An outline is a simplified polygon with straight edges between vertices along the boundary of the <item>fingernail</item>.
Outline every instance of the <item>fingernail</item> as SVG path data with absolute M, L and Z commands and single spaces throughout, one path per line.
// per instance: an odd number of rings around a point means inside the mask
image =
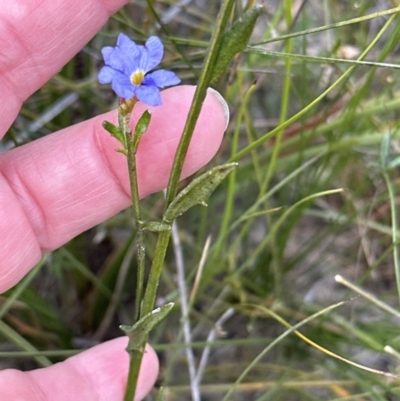
M 215 97 L 215 98 L 220 104 L 223 110 L 224 115 L 225 119 L 225 129 L 226 129 L 229 123 L 230 114 L 228 105 L 225 100 L 219 92 L 214 89 L 210 87 L 206 90 L 211 94 Z

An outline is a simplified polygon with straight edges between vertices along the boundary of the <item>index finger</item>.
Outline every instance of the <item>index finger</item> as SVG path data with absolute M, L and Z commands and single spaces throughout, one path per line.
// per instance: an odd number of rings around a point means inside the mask
M 0 4 L 0 34 L 3 49 L 0 53 L 0 103 L 2 107 L 0 114 L 0 139 L 4 135 L 16 117 L 23 102 L 63 67 L 96 33 L 113 13 L 125 4 L 128 0 L 32 0 L 2 0 Z
M 0 236 L 0 293 L 8 289 L 24 276 L 40 259 L 42 252 L 48 252 L 62 245 L 75 236 L 126 208 L 131 202 L 126 158 L 115 150 L 120 144 L 102 128 L 101 121 L 106 120 L 116 123 L 117 116 L 115 111 L 67 128 L 0 155 L 0 233 L 6 233 Z M 195 87 L 178 86 L 162 91 L 163 105 L 152 108 L 151 124 L 141 140 L 137 155 L 137 166 L 139 193 L 142 197 L 164 188 L 167 184 L 177 146 L 193 99 Z M 219 148 L 228 118 L 226 104 L 221 97 L 209 92 L 204 102 L 183 167 L 182 178 L 189 176 L 209 161 Z M 147 107 L 139 102 L 132 113 L 132 127 Z

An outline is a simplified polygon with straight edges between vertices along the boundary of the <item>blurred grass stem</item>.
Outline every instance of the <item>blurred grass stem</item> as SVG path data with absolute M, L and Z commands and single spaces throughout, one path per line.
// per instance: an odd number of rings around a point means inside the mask
M 201 401 L 198 381 L 196 372 L 195 359 L 191 345 L 192 340 L 191 327 L 189 316 L 190 312 L 185 277 L 185 270 L 182 247 L 180 242 L 178 226 L 176 220 L 172 226 L 172 232 L 171 232 L 176 265 L 179 294 L 181 309 L 181 322 L 183 329 L 183 334 L 185 346 L 185 350 L 188 366 L 191 387 L 192 401 Z
M 397 232 L 397 208 L 395 195 L 393 186 L 390 179 L 388 171 L 384 170 L 383 173 L 384 179 L 387 187 L 389 198 L 391 214 L 392 241 L 393 249 L 393 259 L 397 290 L 399 299 L 400 304 L 400 273 L 399 258 L 398 245 L 399 247 Z
M 252 151 L 258 148 L 263 143 L 279 133 L 284 129 L 292 124 L 309 111 L 324 98 L 335 88 L 341 83 L 353 72 L 357 65 L 352 65 L 331 85 L 304 108 L 269 132 L 240 151 L 237 154 L 230 158 L 229 162 L 237 161 L 241 159 Z M 390 17 L 371 42 L 356 60 L 362 60 L 370 51 L 387 30 L 397 15 L 392 15 Z

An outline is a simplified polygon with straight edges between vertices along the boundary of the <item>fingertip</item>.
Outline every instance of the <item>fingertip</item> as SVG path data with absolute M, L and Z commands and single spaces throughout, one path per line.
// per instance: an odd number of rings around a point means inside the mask
M 101 400 L 120 399 L 122 400 L 126 385 L 129 365 L 129 356 L 126 350 L 128 339 L 127 337 L 122 337 L 103 343 L 69 359 L 67 363 L 72 364 L 75 370 L 79 370 L 84 378 L 87 374 L 94 388 L 101 389 Z M 157 355 L 151 346 L 147 344 L 143 357 L 139 377 L 135 401 L 143 399 L 151 390 L 158 376 L 159 366 Z
M 127 380 L 129 357 L 125 349 L 129 340 L 125 336 L 101 344 L 48 368 L 40 369 L 28 373 L 34 384 L 43 394 L 43 398 L 31 398 L 35 400 L 64 400 L 66 395 L 72 400 L 95 399 L 99 401 L 122 400 L 124 395 Z M 142 400 L 151 390 L 158 375 L 159 366 L 158 359 L 153 349 L 148 344 L 143 357 L 135 401 Z
M 229 108 L 227 103 L 223 97 L 218 91 L 213 88 L 209 87 L 207 90 L 207 95 L 210 95 L 214 97 L 221 109 L 223 113 L 225 124 L 225 126 L 224 131 L 228 127 L 230 116 Z

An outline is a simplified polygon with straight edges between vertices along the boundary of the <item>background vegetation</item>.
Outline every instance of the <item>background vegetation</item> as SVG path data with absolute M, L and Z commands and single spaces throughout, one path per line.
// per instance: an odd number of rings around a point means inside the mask
M 265 11 L 256 24 L 248 49 L 238 56 L 214 86 L 227 99 L 232 115 L 222 148 L 211 165 L 237 159 L 240 168 L 212 195 L 208 208 L 196 207 L 178 219 L 161 284 L 159 302 L 176 301 L 175 309 L 152 333 L 151 342 L 160 355 L 162 370 L 159 384 L 166 387 L 165 400 L 201 399 L 206 400 L 400 400 L 400 386 L 396 377 L 365 371 L 349 362 L 397 375 L 400 355 L 398 237 L 396 211 L 399 200 L 398 155 L 399 151 L 400 77 L 398 69 L 400 29 L 398 1 L 273 0 L 263 3 Z M 29 369 L 54 363 L 96 343 L 121 335 L 118 324 L 130 322 L 134 300 L 135 264 L 134 234 L 129 210 L 86 232 L 45 258 L 17 287 L 0 296 L 0 366 Z M 101 47 L 113 44 L 120 31 L 141 43 L 153 33 L 161 37 L 167 49 L 164 65 L 178 74 L 184 83 L 196 84 L 221 2 L 217 1 L 144 1 L 136 0 L 115 15 L 103 30 L 54 78 L 28 100 L 2 146 L 6 148 L 22 144 L 115 107 L 115 97 L 109 88 L 99 85 L 96 78 L 101 62 Z M 157 193 L 143 201 L 146 217 L 156 221 L 162 212 L 163 196 Z M 237 1 L 232 22 L 257 2 Z M 151 261 L 155 236 L 148 234 L 148 257 Z M 189 319 L 182 319 L 182 302 L 190 310 Z M 188 365 L 197 370 L 196 380 L 190 379 Z M 182 283 L 186 283 L 189 301 L 182 296 Z M 297 334 L 290 326 L 301 325 Z M 184 279 L 177 267 L 185 270 Z

